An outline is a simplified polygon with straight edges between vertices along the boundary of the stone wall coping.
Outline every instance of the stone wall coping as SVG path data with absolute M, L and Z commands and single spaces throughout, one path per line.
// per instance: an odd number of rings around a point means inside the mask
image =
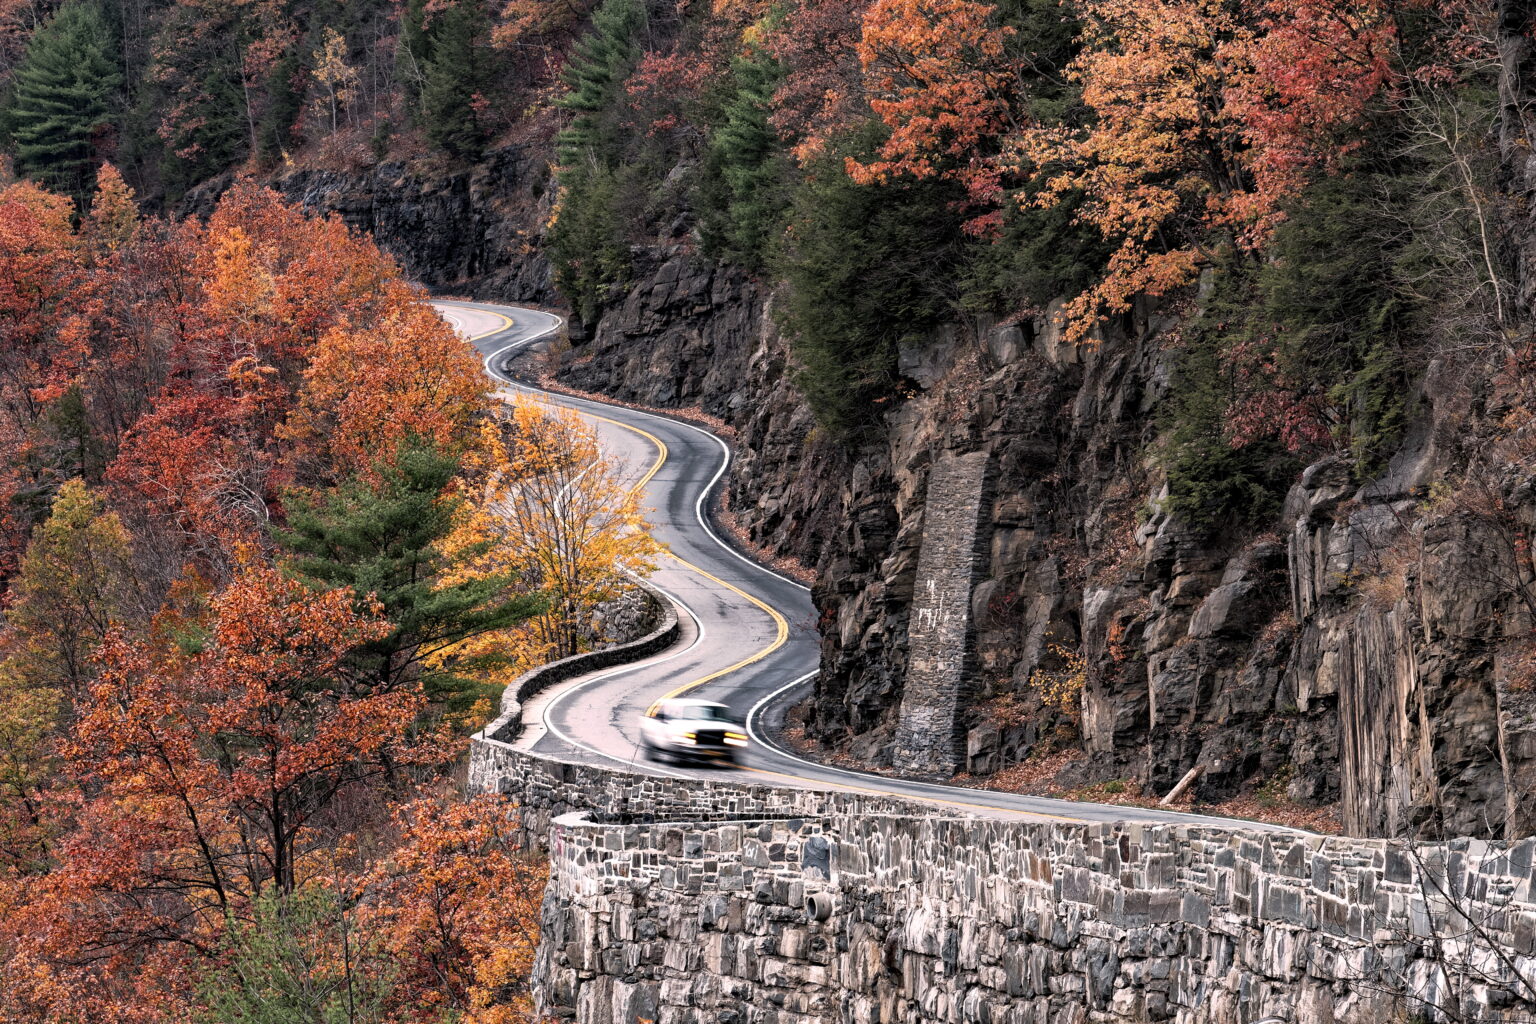
M 656 588 L 643 580 L 635 581 L 661 619 L 657 628 L 645 636 L 623 644 L 570 656 L 529 670 L 507 685 L 501 699 L 500 714 L 472 738 L 472 742 L 482 742 L 510 747 L 520 733 L 522 708 L 529 698 L 555 684 L 602 668 L 635 662 L 666 649 L 676 642 L 680 628 L 677 612 L 671 601 Z

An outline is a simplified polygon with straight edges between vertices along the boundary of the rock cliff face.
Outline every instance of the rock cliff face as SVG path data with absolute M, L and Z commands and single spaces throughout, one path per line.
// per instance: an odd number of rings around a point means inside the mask
M 275 178 L 271 183 L 281 194 L 315 212 L 338 214 L 350 227 L 369 233 L 400 262 L 407 276 L 443 293 L 545 304 L 557 301 L 548 262 L 535 245 L 548 214 L 547 165 L 542 155 L 511 146 L 493 151 L 473 167 L 447 171 L 436 162 L 388 163 L 355 172 L 306 169 Z M 227 175 L 208 183 L 187 198 L 186 211 L 205 215 L 232 180 Z
M 844 451 L 822 440 L 793 387 L 791 360 L 771 316 L 772 298 L 763 285 L 675 250 L 660 253 L 566 363 L 565 380 L 653 406 L 701 406 L 737 429 L 739 457 L 729 487 L 731 506 L 756 541 L 814 563 L 824 645 L 823 672 L 809 725 L 812 736 L 875 762 L 890 762 L 911 665 L 909 641 L 932 468 L 955 454 L 984 452 L 988 468 L 969 615 L 973 662 L 961 707 L 956 764 L 975 773 L 989 773 L 1058 742 L 1056 717 L 1038 700 L 1037 669 L 1072 686 L 1082 656 L 1084 779 L 1138 778 L 1159 793 L 1199 765 L 1201 795 L 1216 799 L 1265 779 L 1305 804 L 1339 802 L 1346 829 L 1362 834 L 1528 834 L 1532 823 L 1517 797 L 1536 768 L 1527 697 L 1504 683 L 1496 650 L 1524 613 L 1504 576 L 1521 572 L 1498 539 L 1457 511 L 1438 511 L 1427 500 L 1431 485 L 1456 468 L 1432 379 L 1419 423 L 1381 477 L 1358 487 L 1340 462 L 1320 461 L 1299 477 L 1273 530 L 1254 535 L 1196 533 L 1158 509 L 1163 480 L 1155 464 L 1158 407 L 1168 391 L 1175 349 L 1165 341 L 1173 321 L 1148 307 L 1093 348 L 1066 345 L 1048 312 L 1031 324 L 959 324 L 901 355 L 915 394 L 887 415 L 887 441 L 861 451 Z M 1010 693 L 1026 714 L 999 714 L 996 698 Z

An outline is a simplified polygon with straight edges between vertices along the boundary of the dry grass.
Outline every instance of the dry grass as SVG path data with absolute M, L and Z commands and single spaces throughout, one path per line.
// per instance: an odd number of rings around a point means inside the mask
M 1062 777 L 1086 758 L 1085 753 L 1077 748 L 1029 758 L 989 776 L 978 777 L 963 773 L 953 778 L 952 783 L 972 788 L 1101 804 L 1159 809 L 1159 796 L 1146 791 L 1142 782 L 1135 778 L 1104 781 L 1087 785 L 1071 785 Z M 1274 786 L 1264 786 L 1219 803 L 1201 803 L 1187 798 L 1168 808 L 1176 811 L 1250 820 L 1331 835 L 1343 833 L 1336 806 L 1312 807 L 1294 803 Z

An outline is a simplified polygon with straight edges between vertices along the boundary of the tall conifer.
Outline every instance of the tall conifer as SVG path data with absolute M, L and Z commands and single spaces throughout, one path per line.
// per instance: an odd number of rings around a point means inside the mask
M 110 29 L 96 4 L 79 0 L 64 7 L 30 40 L 23 62 L 17 67 L 6 120 L 18 171 L 83 201 L 92 188 L 104 138 L 111 124 L 113 94 L 122 80 L 113 56 L 114 43 Z

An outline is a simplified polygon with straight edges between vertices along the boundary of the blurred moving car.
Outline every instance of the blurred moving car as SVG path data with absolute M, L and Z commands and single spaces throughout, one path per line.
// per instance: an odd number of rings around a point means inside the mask
M 734 763 L 747 745 L 746 728 L 725 705 L 704 700 L 673 698 L 657 702 L 641 720 L 642 746 L 647 757 L 678 760 L 708 759 Z

